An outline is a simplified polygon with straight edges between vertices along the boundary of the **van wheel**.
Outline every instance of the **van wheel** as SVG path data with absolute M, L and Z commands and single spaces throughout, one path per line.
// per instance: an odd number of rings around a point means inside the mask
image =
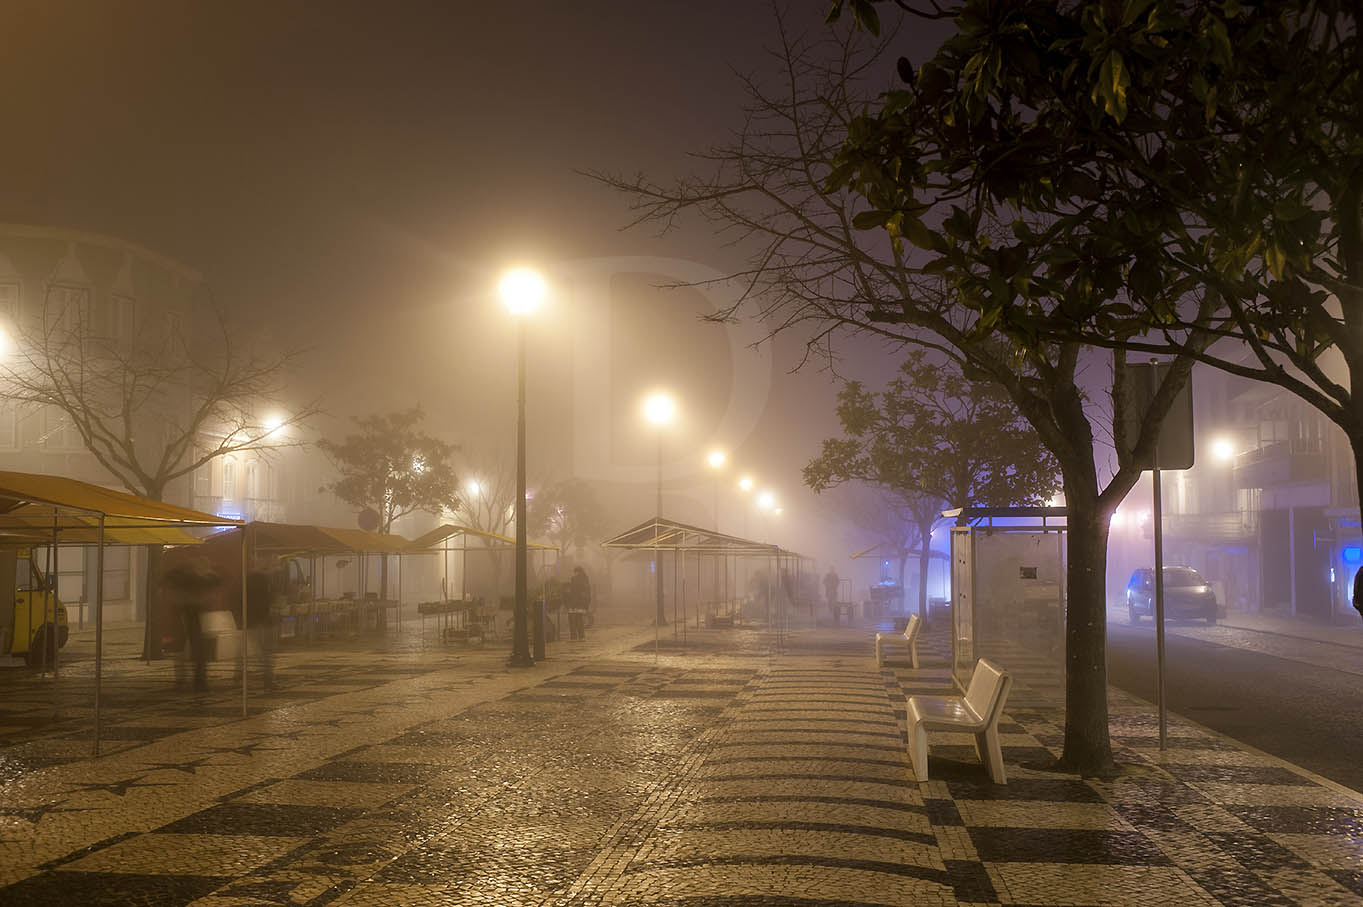
M 1128 604 L 1129 623 L 1132 625 L 1138 625 L 1140 621 L 1140 616 L 1133 604 Z

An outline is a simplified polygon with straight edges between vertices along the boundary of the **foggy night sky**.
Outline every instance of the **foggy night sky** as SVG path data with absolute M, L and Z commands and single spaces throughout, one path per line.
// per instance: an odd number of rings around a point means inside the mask
M 443 2 L 214 2 L 22 0 L 0 10 L 0 119 L 8 139 L 0 144 L 0 221 L 91 230 L 138 242 L 201 270 L 220 303 L 267 322 L 284 337 L 313 343 L 310 377 L 346 393 L 326 403 L 337 418 L 422 403 L 433 428 L 448 434 L 506 434 L 512 360 L 459 346 L 460 308 L 484 304 L 478 293 L 510 259 L 547 263 L 583 257 L 642 254 L 691 258 L 724 270 L 740 263 L 701 227 L 659 240 L 650 230 L 618 231 L 629 220 L 625 198 L 579 175 L 576 170 L 641 171 L 664 182 L 691 169 L 686 155 L 721 141 L 739 120 L 743 92 L 732 70 L 758 71 L 773 34 L 773 9 L 764 3 L 701 2 L 493 3 Z M 788 378 L 779 364 L 770 418 L 739 454 L 778 479 L 787 500 L 800 490 L 798 469 L 835 428 L 832 378 L 815 370 Z M 800 4 L 794 26 L 821 29 L 824 3 Z M 716 331 L 677 306 L 687 335 L 702 342 Z M 483 399 L 471 399 L 457 387 L 478 380 Z M 551 405 L 532 396 L 531 418 Z M 467 423 L 441 416 L 454 408 Z

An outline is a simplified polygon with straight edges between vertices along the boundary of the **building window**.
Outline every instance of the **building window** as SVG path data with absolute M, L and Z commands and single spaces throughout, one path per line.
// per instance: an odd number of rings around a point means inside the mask
M 259 473 L 257 461 L 252 460 L 247 466 L 247 497 L 251 500 L 257 500 L 261 498 L 259 483 Z
M 89 329 L 89 289 L 78 287 L 57 285 L 49 288 L 47 295 L 47 311 L 45 317 L 49 323 L 54 324 L 71 333 L 83 334 Z
M 223 459 L 222 474 L 222 497 L 224 501 L 230 501 L 235 500 L 236 495 L 235 480 L 236 479 L 235 472 L 236 463 L 234 457 L 227 457 Z
M 116 295 L 112 297 L 110 309 L 109 337 L 124 349 L 130 349 L 136 336 L 138 320 L 137 300 L 128 296 Z
M 104 563 L 104 597 L 106 601 L 122 601 L 130 598 L 131 548 L 127 546 L 111 546 L 105 548 Z
M 0 400 L 0 450 L 14 451 L 19 449 L 17 407 L 12 400 Z
M 193 492 L 196 497 L 203 498 L 211 496 L 212 490 L 212 462 L 211 460 L 194 470 Z
M 0 281 L 0 318 L 3 318 L 7 329 L 13 330 L 19 321 L 20 307 L 20 284 L 15 281 Z

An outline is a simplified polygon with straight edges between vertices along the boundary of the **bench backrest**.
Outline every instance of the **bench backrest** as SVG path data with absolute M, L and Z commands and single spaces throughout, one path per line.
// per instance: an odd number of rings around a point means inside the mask
M 905 627 L 903 634 L 905 640 L 911 643 L 915 640 L 921 628 L 922 622 L 921 618 L 916 614 L 911 614 Z
M 995 719 L 994 711 L 1001 710 L 1003 700 L 1006 695 L 1011 679 L 1007 672 L 989 660 L 981 658 L 977 662 L 965 696 L 966 703 L 987 722 Z

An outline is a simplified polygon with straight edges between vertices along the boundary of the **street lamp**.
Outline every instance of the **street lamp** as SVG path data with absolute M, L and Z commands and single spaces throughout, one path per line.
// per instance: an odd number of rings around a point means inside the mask
M 508 664 L 513 667 L 529 667 L 535 664 L 530 652 L 528 633 L 526 478 L 526 424 L 525 413 L 526 385 L 525 322 L 547 295 L 547 285 L 539 273 L 527 268 L 515 268 L 505 273 L 499 284 L 499 293 L 504 303 L 517 320 L 517 493 L 515 501 L 516 542 L 515 553 L 515 603 L 512 653 Z
M 664 596 L 660 558 L 656 545 L 660 532 L 659 522 L 662 514 L 662 494 L 661 490 L 662 474 L 663 430 L 675 417 L 677 408 L 674 398 L 663 392 L 654 392 L 644 400 L 643 411 L 646 420 L 657 428 L 657 454 L 654 569 L 656 592 L 656 606 L 655 625 L 660 626 L 666 623 L 664 609 Z
M 716 449 L 709 453 L 707 460 L 710 467 L 715 471 L 714 490 L 714 511 L 715 531 L 719 532 L 719 472 L 723 467 L 726 461 L 726 455 L 723 451 Z

